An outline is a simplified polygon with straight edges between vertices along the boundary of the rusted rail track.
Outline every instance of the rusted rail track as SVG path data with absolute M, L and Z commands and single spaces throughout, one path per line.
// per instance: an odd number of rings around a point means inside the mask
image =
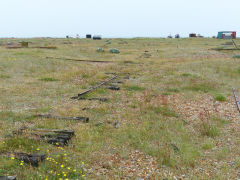
M 239 112 L 240 112 L 240 104 L 238 98 L 238 97 L 234 88 L 233 89 L 232 88 L 233 92 L 236 104 Z
M 107 84 L 108 83 L 112 81 L 118 77 L 116 74 L 115 76 L 105 81 L 104 81 L 97 85 L 92 87 L 89 89 L 81 93 L 76 96 L 71 98 L 72 99 L 77 99 L 84 95 L 85 95 L 90 92 L 102 86 Z
M 239 49 L 237 45 L 233 39 L 232 40 L 232 41 L 236 49 Z

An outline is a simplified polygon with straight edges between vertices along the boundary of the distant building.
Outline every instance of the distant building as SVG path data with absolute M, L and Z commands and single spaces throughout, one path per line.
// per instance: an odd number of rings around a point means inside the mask
M 177 34 L 176 33 L 175 38 L 180 38 L 180 36 L 181 35 Z
M 92 35 L 91 34 L 87 34 L 86 37 L 86 38 L 91 39 L 92 37 Z
M 103 38 L 99 35 L 94 35 L 93 38 L 93 40 L 101 40 Z
M 197 37 L 196 33 L 191 33 L 190 32 L 189 37 Z
M 222 31 L 218 32 L 217 38 L 220 39 L 236 39 L 236 31 Z

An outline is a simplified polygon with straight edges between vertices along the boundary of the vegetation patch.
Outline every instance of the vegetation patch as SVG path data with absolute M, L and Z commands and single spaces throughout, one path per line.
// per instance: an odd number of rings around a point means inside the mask
M 1 80 L 2 79 L 7 79 L 11 77 L 9 75 L 1 74 L 0 75 Z
M 159 107 L 155 107 L 150 105 L 149 108 L 149 109 L 153 111 L 154 113 L 164 115 L 162 116 L 173 117 L 178 117 L 178 113 L 177 115 L 176 112 L 171 109 L 166 105 L 163 105 Z
M 226 101 L 226 97 L 225 96 L 221 94 L 216 94 L 218 95 L 214 95 L 216 96 L 214 97 L 216 101 Z
M 57 81 L 59 80 L 51 77 L 46 77 L 44 78 L 39 79 L 42 81 L 51 82 Z
M 135 85 L 129 85 L 124 87 L 126 88 L 125 89 L 128 91 L 144 91 L 145 89 L 146 88 Z
M 183 87 L 183 89 L 188 90 L 199 92 L 203 92 L 206 93 L 211 91 L 215 91 L 216 89 L 216 85 L 209 82 L 194 82 L 190 84 L 190 85 Z

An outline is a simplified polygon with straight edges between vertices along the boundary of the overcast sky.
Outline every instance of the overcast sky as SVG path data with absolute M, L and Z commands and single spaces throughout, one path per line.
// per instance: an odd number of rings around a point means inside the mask
M 83 0 L 0 0 L 0 37 L 37 37 L 41 36 L 64 37 L 67 35 L 76 36 L 78 33 L 82 38 L 87 33 L 96 34 L 100 34 L 104 37 L 164 37 L 170 34 L 174 36 L 177 32 L 182 36 L 186 36 L 192 32 L 206 36 L 216 35 L 218 30 L 235 30 L 240 32 L 240 0 L 229 0 L 225 1 L 221 0 Z

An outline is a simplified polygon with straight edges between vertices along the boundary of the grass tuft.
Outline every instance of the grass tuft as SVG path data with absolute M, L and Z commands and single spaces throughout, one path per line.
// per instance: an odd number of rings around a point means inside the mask
M 220 102 L 226 101 L 226 97 L 225 96 L 221 94 L 217 94 L 215 97 L 216 102 L 217 101 L 222 101 Z
M 145 88 L 135 85 L 128 85 L 130 86 L 125 86 L 126 90 L 129 91 L 144 91 L 145 89 Z
M 43 78 L 39 79 L 42 81 L 51 82 L 57 81 L 59 80 L 54 78 L 48 77 Z

